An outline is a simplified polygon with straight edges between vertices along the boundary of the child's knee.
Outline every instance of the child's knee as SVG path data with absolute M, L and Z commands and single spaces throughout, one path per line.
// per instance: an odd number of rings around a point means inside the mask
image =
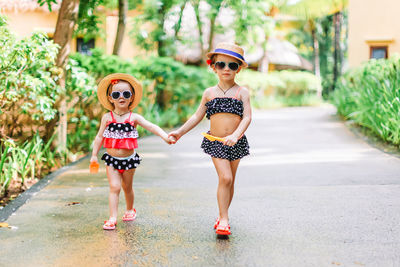
M 130 183 L 131 184 L 122 183 L 122 187 L 125 193 L 128 193 L 133 192 L 132 184 Z
M 221 175 L 219 178 L 219 183 L 225 186 L 232 186 L 233 182 L 233 179 L 231 175 Z
M 119 193 L 121 189 L 121 184 L 119 183 L 110 183 L 110 191 L 115 193 Z

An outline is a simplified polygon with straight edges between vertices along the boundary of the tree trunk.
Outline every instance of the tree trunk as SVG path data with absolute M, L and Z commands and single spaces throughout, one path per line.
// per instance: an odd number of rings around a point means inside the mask
M 212 48 L 214 35 L 215 33 L 215 22 L 220 10 L 222 3 L 222 1 L 221 1 L 215 6 L 216 7 L 212 6 L 212 9 L 215 9 L 211 15 L 210 20 L 210 33 L 208 43 L 208 52 L 210 52 Z
M 197 25 L 199 33 L 199 38 L 201 53 L 201 57 L 199 58 L 203 59 L 205 58 L 205 54 L 203 38 L 202 24 L 200 15 L 199 6 L 199 1 L 197 1 L 193 3 L 195 13 L 196 17 Z M 203 63 L 203 60 L 202 61 Z
M 335 13 L 333 18 L 334 28 L 334 59 L 333 74 L 333 78 L 332 91 L 335 89 L 336 85 L 337 78 L 340 76 L 341 72 L 341 50 L 340 46 L 342 21 L 342 13 L 340 12 L 336 12 L 338 13 Z
M 269 69 L 269 62 L 267 56 L 267 47 L 269 36 L 266 36 L 264 41 L 262 45 L 263 53 L 263 54 L 260 60 L 259 59 L 258 69 L 256 69 L 260 72 L 264 73 L 268 73 Z
M 180 7 L 179 18 L 177 24 L 175 26 L 175 30 L 174 37 L 176 41 L 177 39 L 178 41 L 179 37 L 178 35 L 181 27 L 183 14 L 187 1 L 188 0 L 185 0 Z
M 157 40 L 158 46 L 157 53 L 158 51 L 158 56 L 163 57 L 167 55 L 165 49 L 165 44 L 164 39 L 166 35 L 164 29 L 165 18 L 166 8 L 164 3 L 158 11 L 160 22 L 160 27 L 161 33 Z
M 119 6 L 119 16 L 117 31 L 116 37 L 113 50 L 113 55 L 119 55 L 119 54 L 123 39 L 126 25 L 126 15 L 128 8 L 128 4 L 127 0 L 118 0 Z
M 313 48 L 313 56 L 314 70 L 314 74 L 319 78 L 321 77 L 320 72 L 319 52 L 319 44 L 317 39 L 315 30 L 312 30 Z
M 79 0 L 63 0 L 61 4 L 61 8 L 60 8 L 55 31 L 53 40 L 60 46 L 60 49 L 57 56 L 56 65 L 59 67 L 64 68 L 67 60 L 67 58 L 70 52 L 70 43 L 74 29 L 77 18 L 79 7 Z
M 320 61 L 319 54 L 320 54 L 319 47 L 319 43 L 316 34 L 316 28 L 314 27 L 312 27 L 311 32 L 313 44 L 313 58 L 314 74 L 320 79 L 321 79 L 320 66 Z M 323 96 L 322 95 L 322 90 L 318 90 L 317 95 L 319 97 Z
M 63 93 L 60 94 L 59 105 L 59 114 L 58 137 L 58 150 L 62 152 L 65 155 L 67 144 L 67 105 L 65 97 L 65 85 L 66 73 L 65 68 L 67 61 L 68 56 L 70 52 L 70 43 L 74 29 L 77 18 L 79 7 L 79 0 L 63 0 L 59 12 L 55 31 L 53 40 L 60 46 L 60 49 L 57 56 L 56 63 L 57 66 L 63 69 L 63 73 L 61 79 L 58 81 Z

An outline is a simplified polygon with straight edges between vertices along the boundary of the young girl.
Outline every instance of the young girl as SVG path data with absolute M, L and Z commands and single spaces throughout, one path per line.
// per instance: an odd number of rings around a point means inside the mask
M 219 81 L 217 85 L 206 89 L 203 94 L 201 102 L 197 110 L 186 123 L 177 130 L 168 135 L 174 137 L 176 141 L 193 128 L 203 119 L 205 114 L 210 121 L 210 132 L 202 134 L 205 136 L 201 145 L 205 153 L 210 154 L 219 178 L 217 196 L 219 211 L 219 216 L 214 225 L 217 234 L 222 235 L 231 235 L 228 219 L 228 209 L 231 203 L 234 192 L 234 184 L 237 169 L 241 158 L 249 154 L 249 146 L 246 137 L 244 133 L 248 127 L 251 121 L 251 110 L 248 90 L 235 83 L 235 76 L 241 69 L 248 66 L 243 57 L 243 49 L 237 45 L 225 43 L 220 43 L 213 52 L 207 54 L 208 59 L 207 62 L 218 76 Z
M 130 75 L 121 73 L 109 74 L 98 84 L 98 98 L 101 104 L 111 112 L 103 115 L 98 133 L 94 141 L 92 155 L 90 162 L 97 162 L 97 155 L 103 143 L 107 152 L 100 158 L 105 161 L 107 175 L 110 187 L 109 198 L 109 207 L 110 215 L 109 219 L 104 222 L 103 229 L 108 230 L 112 230 L 116 228 L 117 222 L 117 215 L 119 196 L 121 185 L 124 191 L 126 203 L 126 211 L 121 219 L 124 221 L 133 221 L 136 217 L 136 211 L 133 207 L 134 201 L 134 194 L 132 186 L 133 178 L 136 168 L 139 164 L 141 159 L 135 150 L 138 146 L 137 140 L 138 136 L 136 125 L 139 125 L 162 138 L 168 144 L 172 143 L 167 134 L 159 127 L 146 120 L 141 115 L 131 112 L 138 104 L 142 96 L 142 86 L 135 78 Z

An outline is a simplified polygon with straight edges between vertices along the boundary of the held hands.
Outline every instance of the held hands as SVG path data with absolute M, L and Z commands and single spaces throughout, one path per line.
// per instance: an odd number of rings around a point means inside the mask
M 171 144 L 174 144 L 180 139 L 181 135 L 178 131 L 173 131 L 169 133 L 168 136 L 169 139 L 172 140 L 173 143 Z
M 176 143 L 176 139 L 172 136 L 170 136 L 166 134 L 165 133 L 165 137 L 163 134 L 162 138 L 167 144 L 172 145 L 170 144 L 174 144 Z

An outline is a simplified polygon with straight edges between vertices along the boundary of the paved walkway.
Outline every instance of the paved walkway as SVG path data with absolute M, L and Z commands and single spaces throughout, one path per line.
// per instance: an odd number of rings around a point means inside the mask
M 120 205 L 118 231 L 102 231 L 102 222 L 108 216 L 107 198 L 108 186 L 103 167 L 97 175 L 88 174 L 88 160 L 81 162 L 56 178 L 6 221 L 17 229 L 0 228 L 0 266 L 253 266 L 400 266 L 400 159 L 381 152 L 353 135 L 335 116 L 333 107 L 315 108 L 291 108 L 259 112 L 255 112 L 253 122 L 247 133 L 252 154 L 240 163 L 234 200 L 231 207 L 231 223 L 233 235 L 227 240 L 216 239 L 212 226 L 217 213 L 216 198 L 217 178 L 210 159 L 200 151 L 201 132 L 208 128 L 205 122 L 173 146 L 166 146 L 157 136 L 140 139 L 140 153 L 143 159 L 134 181 L 138 219 L 132 223 L 121 222 L 124 205 Z M 78 201 L 80 205 L 68 205 Z

